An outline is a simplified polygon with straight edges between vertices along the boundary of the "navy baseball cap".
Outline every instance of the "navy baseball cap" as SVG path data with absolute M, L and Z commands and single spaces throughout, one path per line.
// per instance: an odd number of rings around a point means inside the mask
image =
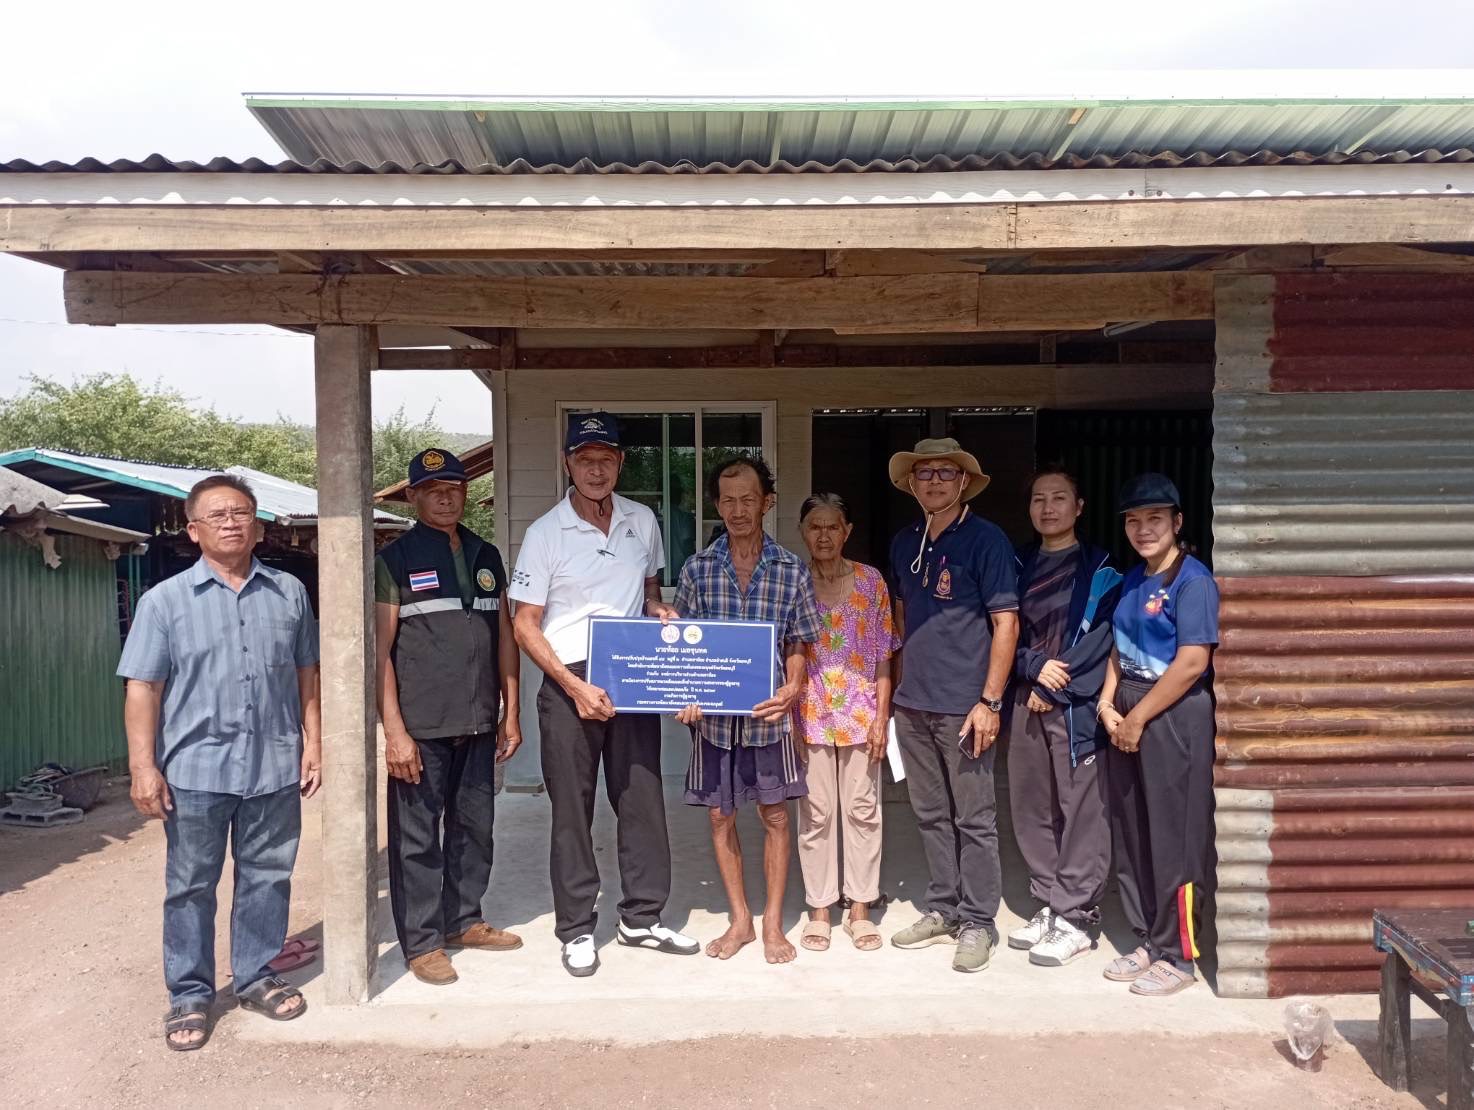
M 431 480 L 454 481 L 468 481 L 468 477 L 460 460 L 450 451 L 439 448 L 430 448 L 419 453 L 411 460 L 408 470 L 408 480 L 411 489 Z
M 1148 472 L 1136 476 L 1123 484 L 1118 495 L 1118 512 L 1123 513 L 1140 508 L 1157 507 L 1177 507 L 1181 505 L 1180 495 L 1174 483 L 1162 473 Z
M 571 454 L 584 446 L 600 445 L 621 451 L 618 422 L 613 415 L 607 412 L 570 413 L 565 442 L 565 455 Z

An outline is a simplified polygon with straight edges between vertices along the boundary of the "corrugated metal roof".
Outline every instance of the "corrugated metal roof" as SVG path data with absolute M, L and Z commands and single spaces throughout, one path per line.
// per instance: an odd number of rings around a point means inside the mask
M 173 160 L 156 153 L 139 160 L 129 159 L 34 162 L 20 157 L 0 163 L 0 173 L 29 174 L 115 173 L 439 175 L 533 175 L 624 174 L 643 175 L 857 173 L 923 173 L 994 170 L 1231 168 L 1249 166 L 1309 166 L 1431 164 L 1463 164 L 1474 162 L 1474 151 L 1465 146 L 1421 146 L 1354 153 L 1259 149 L 1233 150 L 1215 154 L 1193 149 L 1183 155 L 1170 150 L 1082 156 L 1068 152 L 1054 159 L 1038 152 L 1024 156 L 1006 153 L 867 160 L 845 157 L 832 161 L 700 161 L 684 158 L 675 160 L 601 161 L 591 157 L 539 162 L 519 158 L 506 162 L 477 162 L 448 157 L 430 162 L 413 157 L 334 160 L 326 157 L 270 162 L 257 158 L 236 160 L 220 157 L 205 161 Z
M 85 455 L 45 448 L 32 448 L 0 454 L 0 467 L 14 466 L 18 463 L 37 462 L 101 478 L 172 497 L 183 499 L 194 484 L 221 471 Z M 315 489 L 246 467 L 232 466 L 222 472 L 241 477 L 250 485 L 258 500 L 258 515 L 261 519 L 288 525 L 315 522 L 318 516 L 317 495 Z M 402 517 L 375 510 L 376 523 L 392 526 L 408 526 Z
M 572 165 L 586 159 L 596 165 L 680 164 L 769 167 L 782 161 L 792 165 L 885 164 L 978 156 L 1118 158 L 1186 150 L 1212 158 L 1243 151 L 1314 157 L 1340 153 L 1474 147 L 1474 114 L 1468 100 L 1430 102 L 1379 100 L 1095 100 L 834 102 L 701 100 L 679 103 L 645 100 L 574 99 L 538 103 L 360 97 L 247 96 L 247 106 L 289 156 L 301 162 L 424 163 Z
M 0 465 L 0 516 L 10 515 L 23 516 L 41 510 L 49 510 L 60 506 L 66 499 L 67 495 L 6 467 Z

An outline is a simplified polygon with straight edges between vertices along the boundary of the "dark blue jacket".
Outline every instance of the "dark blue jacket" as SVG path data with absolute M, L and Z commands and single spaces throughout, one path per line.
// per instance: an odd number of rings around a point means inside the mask
M 1112 617 L 1120 594 L 1122 575 L 1111 566 L 1108 552 L 1082 542 L 1080 561 L 1071 596 L 1066 643 L 1060 657 L 1069 669 L 1070 681 L 1062 691 L 1052 691 L 1040 685 L 1034 688 L 1040 696 L 1061 706 L 1066 716 L 1071 748 L 1071 764 L 1105 746 L 1107 736 L 1096 715 L 1096 702 L 1103 685 L 1113 641 Z M 1013 678 L 1019 683 L 1034 683 L 1049 656 L 1021 645 L 1017 652 Z M 1022 600 L 1033 577 L 1039 546 L 1036 542 L 1018 550 L 1018 594 Z

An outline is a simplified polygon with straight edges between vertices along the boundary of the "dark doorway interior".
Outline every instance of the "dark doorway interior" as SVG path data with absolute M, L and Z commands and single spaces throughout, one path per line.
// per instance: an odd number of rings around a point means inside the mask
M 1049 410 L 1039 413 L 1037 455 L 1041 463 L 1062 463 L 1079 481 L 1086 504 L 1081 533 L 1113 553 L 1118 567 L 1129 567 L 1137 558 L 1124 538 L 1116 508 L 1117 491 L 1127 478 L 1147 470 L 1164 473 L 1174 481 L 1184 501 L 1183 538 L 1193 547 L 1198 558 L 1212 567 L 1212 420 L 1210 411 L 1123 411 Z
M 812 491 L 838 491 L 850 505 L 855 528 L 845 554 L 884 569 L 891 539 L 900 528 L 917 520 L 916 502 L 890 485 L 887 472 L 888 458 L 930 435 L 950 435 L 975 455 L 992 481 L 972 503 L 975 511 L 998 524 L 1015 544 L 1027 543 L 1033 536 L 1027 513 L 1027 479 L 1039 465 L 1060 462 L 1078 478 L 1086 504 L 1081 533 L 1112 551 L 1119 567 L 1129 567 L 1135 558 L 1121 533 L 1115 509 L 1116 491 L 1127 477 L 1144 470 L 1159 470 L 1175 480 L 1185 501 L 1184 538 L 1196 548 L 1198 556 L 1211 566 L 1211 413 L 1207 411 L 1109 411 L 968 408 L 824 411 L 813 414 Z

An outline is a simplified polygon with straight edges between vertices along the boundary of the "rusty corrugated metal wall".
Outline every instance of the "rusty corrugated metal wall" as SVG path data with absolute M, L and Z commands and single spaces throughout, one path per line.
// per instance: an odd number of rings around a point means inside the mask
M 1375 989 L 1380 959 L 1370 945 L 1373 908 L 1474 904 L 1474 436 L 1474 279 L 1462 275 L 1293 275 L 1220 279 L 1214 429 L 1215 569 L 1222 583 L 1221 646 L 1215 661 L 1218 704 L 1217 798 L 1219 990 L 1234 997 Z
M 46 567 L 40 550 L 5 532 L 0 532 L 0 790 L 49 760 L 78 768 L 123 760 L 127 754 L 122 722 L 122 682 L 113 676 L 121 651 L 115 567 L 98 541 L 72 536 L 56 536 L 56 550 L 62 561 L 56 570 Z

